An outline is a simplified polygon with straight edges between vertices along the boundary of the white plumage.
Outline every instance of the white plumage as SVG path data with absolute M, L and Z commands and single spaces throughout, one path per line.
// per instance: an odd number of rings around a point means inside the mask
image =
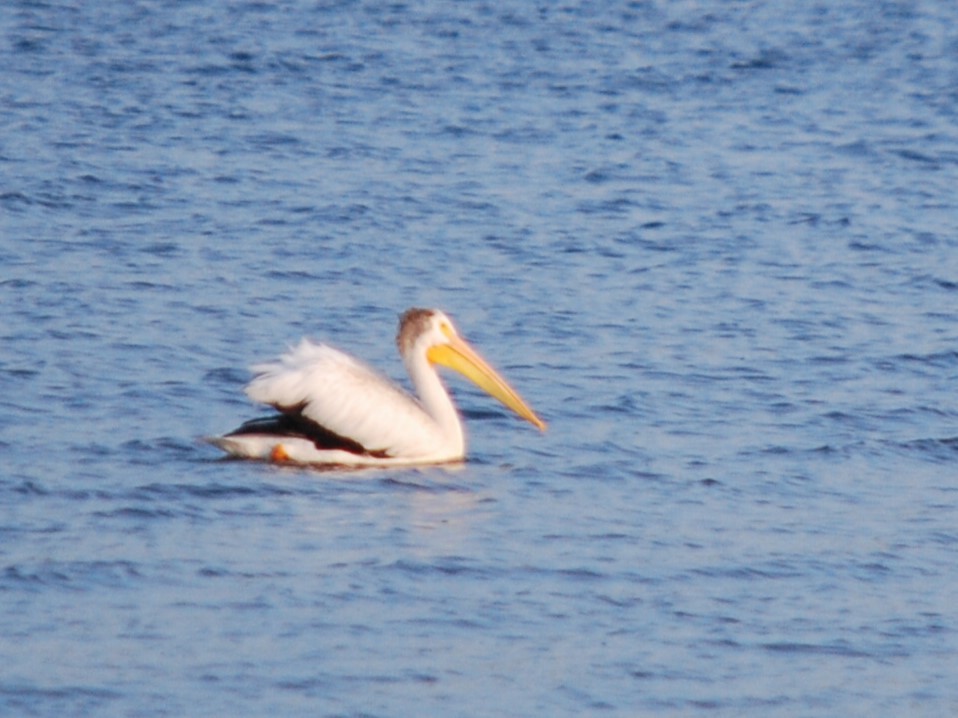
M 252 366 L 257 375 L 246 389 L 246 394 L 255 402 L 282 407 L 292 407 L 303 404 L 302 414 L 335 434 L 351 439 L 372 453 L 387 452 L 392 455 L 418 455 L 427 453 L 435 444 L 437 436 L 435 423 L 424 421 L 422 408 L 411 400 L 402 389 L 364 363 L 328 345 L 315 344 L 304 338 L 299 345 L 274 362 Z M 370 410 L 369 401 L 363 401 L 362 397 L 375 397 L 375 410 Z
M 277 408 L 279 415 L 246 423 L 234 432 L 208 440 L 233 456 L 302 463 L 361 465 L 425 464 L 461 460 L 465 454 L 465 440 L 459 416 L 433 365 L 438 363 L 460 372 L 542 430 L 546 427 L 511 387 L 457 334 L 450 320 L 442 311 L 413 309 L 402 314 L 397 344 L 420 400 L 414 399 L 398 386 L 362 362 L 330 346 L 304 340 L 276 360 L 252 366 L 255 376 L 245 390 L 251 400 Z

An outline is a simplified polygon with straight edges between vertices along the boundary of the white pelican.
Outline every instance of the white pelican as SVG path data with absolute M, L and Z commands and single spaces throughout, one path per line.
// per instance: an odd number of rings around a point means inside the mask
M 465 439 L 459 415 L 434 366 L 438 364 L 456 370 L 542 431 L 547 427 L 511 387 L 458 334 L 447 315 L 436 309 L 410 309 L 401 316 L 397 340 L 399 351 L 419 397 L 418 401 L 359 360 L 326 345 L 305 340 L 274 361 L 253 366 L 254 377 L 245 390 L 251 400 L 275 407 L 280 413 L 271 417 L 251 420 L 224 436 L 207 439 L 232 456 L 295 463 L 360 466 L 416 465 L 459 461 L 465 457 Z

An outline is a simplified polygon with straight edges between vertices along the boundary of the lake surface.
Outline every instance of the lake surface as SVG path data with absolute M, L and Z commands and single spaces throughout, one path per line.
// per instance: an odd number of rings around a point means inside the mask
M 925 2 L 672 2 L 598 3 L 142 2 L 5 2 L 0 15 L 0 714 L 21 716 L 944 716 L 958 713 L 958 128 L 958 4 Z M 459 468 L 330 473 L 230 460 L 198 440 L 262 413 L 242 395 L 249 367 L 307 335 L 330 342 L 403 379 L 393 340 L 397 313 L 410 306 L 441 306 L 551 426 L 543 436 L 461 381 L 449 379 L 469 426 L 470 460 Z

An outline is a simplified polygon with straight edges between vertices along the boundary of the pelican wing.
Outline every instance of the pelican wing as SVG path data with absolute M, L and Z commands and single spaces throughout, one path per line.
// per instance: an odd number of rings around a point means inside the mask
M 256 375 L 245 390 L 253 401 L 273 406 L 284 413 L 297 413 L 326 430 L 359 444 L 367 453 L 398 457 L 427 455 L 436 442 L 436 429 L 432 420 L 415 400 L 387 378 L 351 356 L 329 346 L 305 340 L 274 361 L 253 366 L 252 370 Z

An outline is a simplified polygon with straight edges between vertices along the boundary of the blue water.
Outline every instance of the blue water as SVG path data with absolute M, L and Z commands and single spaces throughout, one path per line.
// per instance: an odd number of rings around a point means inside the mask
M 125 2 L 4 2 L 0 17 L 0 714 L 22 716 L 639 716 L 940 716 L 958 714 L 958 321 L 958 4 L 925 2 L 639 2 L 635 3 Z M 393 343 L 397 313 L 410 306 L 441 306 L 551 425 L 543 436 L 462 382 L 450 379 L 470 428 L 470 460 L 462 468 L 328 473 L 229 460 L 196 440 L 260 413 L 242 395 L 248 367 L 306 335 L 331 342 L 402 378 Z

